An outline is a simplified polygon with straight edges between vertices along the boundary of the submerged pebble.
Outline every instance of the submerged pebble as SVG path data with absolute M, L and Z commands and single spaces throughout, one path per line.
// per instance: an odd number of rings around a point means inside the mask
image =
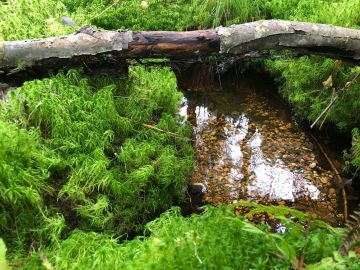
M 208 94 L 205 99 L 190 95 L 187 104 L 187 115 L 191 115 L 190 121 L 193 127 L 194 135 L 194 148 L 196 153 L 197 165 L 191 181 L 195 184 L 202 183 L 206 186 L 205 201 L 212 204 L 229 203 L 242 199 L 266 203 L 273 203 L 279 205 L 289 205 L 299 209 L 317 213 L 325 219 L 332 220 L 337 219 L 336 191 L 333 187 L 329 189 L 333 184 L 334 173 L 321 167 L 314 151 L 314 146 L 304 132 L 298 129 L 291 121 L 290 112 L 272 103 L 266 98 L 255 91 L 243 89 L 241 93 L 233 91 L 211 93 L 211 99 Z M 218 103 L 216 94 L 221 95 L 222 104 Z M 238 100 L 244 101 L 241 105 Z

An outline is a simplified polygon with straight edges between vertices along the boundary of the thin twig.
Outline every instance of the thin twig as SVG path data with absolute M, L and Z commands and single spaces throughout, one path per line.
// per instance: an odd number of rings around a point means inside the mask
M 315 137 L 315 136 L 310 133 L 310 135 L 314 141 L 315 141 L 319 148 L 322 153 L 327 160 L 332 169 L 335 173 L 336 177 L 338 180 L 337 186 L 342 188 L 341 189 L 343 200 L 343 204 L 344 220 L 345 224 L 348 220 L 348 214 L 347 197 L 344 185 L 344 182 L 339 172 L 334 164 L 332 160 L 327 154 L 325 150 Z
M 326 114 L 323 118 L 323 119 L 319 127 L 319 129 L 321 129 L 323 125 L 325 122 L 325 121 L 327 118 L 330 112 L 330 110 L 328 110 Z
M 84 65 L 92 74 L 93 72 L 83 60 L 83 62 Z
M 184 137 L 180 135 L 179 134 L 164 130 L 152 125 L 147 124 L 143 124 L 144 127 L 146 128 L 153 129 L 153 130 L 168 134 L 174 137 L 187 140 L 189 141 L 192 140 L 186 137 Z
M 360 74 L 360 69 L 356 74 L 351 81 L 349 81 L 339 90 L 337 95 L 331 99 L 331 100 L 327 106 L 316 119 L 310 126 L 312 129 L 321 118 L 324 114 L 328 112 L 334 104 L 340 95 L 344 93 L 351 85 L 355 83 Z
M 176 133 L 164 130 L 152 125 L 143 123 L 143 127 L 150 129 L 167 134 L 172 136 L 176 138 L 183 139 L 190 141 L 192 141 L 192 139 L 182 136 Z M 126 117 L 120 116 L 118 117 L 128 120 L 132 122 L 138 122 L 134 120 Z
M 89 21 L 90 21 L 100 16 L 106 12 L 114 6 L 120 2 L 120 0 L 115 0 L 112 4 L 105 8 L 103 11 L 89 19 Z
M 321 118 L 324 114 L 328 112 L 335 102 L 337 100 L 338 96 L 338 95 L 333 98 L 332 98 L 330 102 L 327 106 L 316 119 L 311 125 L 310 128 L 313 128 L 316 124 Z
M 301 253 L 300 259 L 298 260 L 297 261 L 297 268 L 295 269 L 299 270 L 302 270 L 304 267 L 304 260 L 305 258 L 304 247 Z

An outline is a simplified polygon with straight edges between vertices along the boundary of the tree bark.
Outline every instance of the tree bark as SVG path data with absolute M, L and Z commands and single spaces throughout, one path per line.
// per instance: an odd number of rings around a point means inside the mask
M 360 61 L 360 30 L 351 29 L 321 24 L 275 20 L 265 20 L 208 30 L 203 30 L 184 32 L 158 31 L 103 31 L 94 29 L 88 26 L 82 27 L 75 33 L 67 36 L 17 41 L 6 41 L 0 42 L 0 77 L 5 77 L 20 71 L 34 70 L 39 69 L 46 70 L 50 69 L 67 68 L 74 66 L 83 66 L 87 67 L 100 65 L 105 63 L 112 64 L 123 63 L 125 58 L 136 58 L 165 57 L 173 59 L 180 58 L 194 58 L 214 54 L 241 55 L 256 51 L 269 50 L 290 50 L 304 54 L 313 54 L 355 61 Z

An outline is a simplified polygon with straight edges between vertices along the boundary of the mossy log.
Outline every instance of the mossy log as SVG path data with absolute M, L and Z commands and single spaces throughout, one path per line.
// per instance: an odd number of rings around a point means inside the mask
M 263 20 L 254 22 L 208 30 L 202 30 L 183 32 L 159 31 L 107 31 L 97 30 L 88 26 L 82 27 L 75 33 L 67 36 L 17 41 L 6 41 L 0 42 L 0 76 L 5 77 L 21 71 L 67 68 L 75 66 L 91 67 L 106 63 L 111 64 L 123 63 L 124 59 L 131 58 L 165 57 L 174 59 L 179 58 L 194 58 L 214 54 L 242 55 L 255 51 L 270 50 L 290 50 L 304 54 L 316 54 L 334 58 L 347 59 L 353 61 L 360 61 L 360 30 L 351 29 L 322 24 L 276 20 Z

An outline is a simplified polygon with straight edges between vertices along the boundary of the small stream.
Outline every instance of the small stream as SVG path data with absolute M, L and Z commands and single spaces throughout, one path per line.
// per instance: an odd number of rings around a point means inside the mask
M 291 112 L 287 105 L 277 96 L 272 88 L 258 75 L 249 75 L 236 80 L 234 76 L 221 82 L 221 86 L 212 86 L 197 92 L 195 88 L 185 92 L 185 96 L 179 113 L 186 117 L 190 122 L 193 128 L 193 143 L 196 155 L 196 168 L 190 180 L 190 186 L 201 188 L 203 202 L 215 205 L 235 203 L 239 200 L 255 201 L 265 204 L 286 205 L 297 209 L 316 214 L 321 218 L 335 225 L 342 220 L 340 201 L 335 185 L 336 176 L 322 156 L 317 146 L 307 134 L 296 125 L 291 116 Z

